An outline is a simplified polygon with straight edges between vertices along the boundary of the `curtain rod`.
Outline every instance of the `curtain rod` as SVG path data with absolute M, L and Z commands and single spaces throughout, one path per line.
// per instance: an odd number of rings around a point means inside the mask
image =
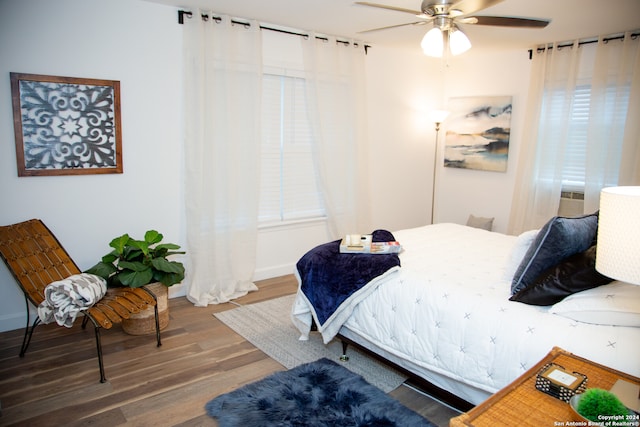
M 267 30 L 276 32 L 308 38 L 309 34 L 281 29 L 267 26 L 260 24 L 259 28 L 263 30 Z M 178 24 L 184 24 L 184 18 L 185 14 L 188 18 L 191 18 L 193 14 L 191 11 L 178 10 Z M 231 19 L 231 23 L 241 25 L 247 27 L 251 25 L 249 22 L 244 22 Z M 351 44 L 351 42 L 343 40 L 336 40 L 336 42 L 342 44 L 347 45 Z M 328 37 L 316 36 L 314 37 L 318 40 L 328 41 Z M 367 54 L 368 50 L 371 46 L 366 44 L 365 43 L 364 48 L 365 54 Z M 212 20 L 220 21 L 221 17 L 211 16 Z M 208 18 L 210 16 L 202 14 L 203 18 Z M 359 46 L 358 42 L 353 42 L 354 46 Z
M 620 40 L 624 39 L 625 35 L 621 33 L 621 35 L 612 36 L 603 38 L 603 42 L 607 43 L 607 42 L 615 40 Z M 583 40 L 578 42 L 578 46 L 580 46 L 588 44 L 597 43 L 599 39 L 597 38 L 593 38 L 591 39 Z M 545 47 L 540 47 L 536 48 L 536 52 L 540 52 L 546 49 L 553 49 L 553 46 L 546 45 Z M 557 45 L 558 48 L 572 47 L 575 44 L 567 42 L 568 43 Z M 640 32 L 634 32 L 631 34 L 631 38 L 634 39 L 640 36 Z M 530 61 L 533 55 L 533 48 L 528 50 L 529 56 Z

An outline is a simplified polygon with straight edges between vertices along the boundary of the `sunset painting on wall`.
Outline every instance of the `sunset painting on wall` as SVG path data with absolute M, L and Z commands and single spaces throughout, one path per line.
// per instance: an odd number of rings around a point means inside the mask
M 507 171 L 507 164 L 509 148 L 511 114 L 512 110 L 512 96 L 488 96 L 486 97 L 463 97 L 450 99 L 449 104 L 450 115 L 447 121 L 447 129 L 445 142 L 444 167 L 503 172 Z

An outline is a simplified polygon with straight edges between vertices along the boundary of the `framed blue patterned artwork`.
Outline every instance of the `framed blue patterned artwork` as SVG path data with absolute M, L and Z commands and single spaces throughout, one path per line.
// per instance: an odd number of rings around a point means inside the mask
M 120 108 L 120 81 L 14 73 L 10 73 L 12 95 L 18 176 L 73 175 L 123 173 Z

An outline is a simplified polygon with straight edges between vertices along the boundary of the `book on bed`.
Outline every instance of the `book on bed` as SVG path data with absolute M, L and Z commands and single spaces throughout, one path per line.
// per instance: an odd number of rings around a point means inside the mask
M 342 239 L 340 246 L 340 253 L 355 253 L 378 254 L 386 254 L 401 253 L 402 247 L 398 241 L 372 242 L 370 238 L 366 238 L 371 235 L 363 235 L 362 238 L 355 241 L 349 235 Z

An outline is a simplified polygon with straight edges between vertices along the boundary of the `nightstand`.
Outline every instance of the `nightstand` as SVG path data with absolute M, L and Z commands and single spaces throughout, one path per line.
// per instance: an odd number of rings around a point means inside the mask
M 465 426 L 480 427 L 512 426 L 555 427 L 582 424 L 572 424 L 571 421 L 581 421 L 567 403 L 553 397 L 540 391 L 535 388 L 536 375 L 547 363 L 554 363 L 564 367 L 568 371 L 582 373 L 588 377 L 587 388 L 594 388 L 611 389 L 618 379 L 622 379 L 640 386 L 640 379 L 595 363 L 565 351 L 555 346 L 552 351 L 533 367 L 510 384 L 468 412 L 450 420 L 450 427 L 461 427 Z

